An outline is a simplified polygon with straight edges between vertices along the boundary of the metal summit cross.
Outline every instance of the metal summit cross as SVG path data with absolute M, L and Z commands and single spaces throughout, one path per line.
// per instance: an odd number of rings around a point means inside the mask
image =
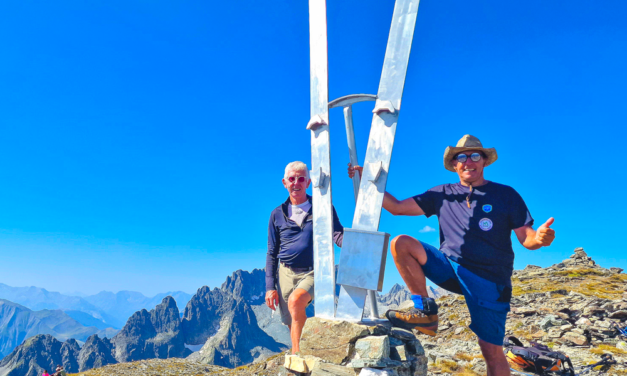
M 389 234 L 378 232 L 378 228 L 405 80 L 418 9 L 419 0 L 396 0 L 379 88 L 377 96 L 361 94 L 345 96 L 328 103 L 328 74 L 326 0 L 309 0 L 310 26 L 310 71 L 311 119 L 306 127 L 311 131 L 313 199 L 315 292 L 315 317 L 356 321 L 361 321 L 367 294 L 370 298 L 372 319 L 378 318 L 375 295 L 374 291 L 382 290 Z M 352 104 L 364 101 L 376 101 L 361 182 L 358 173 L 353 179 L 356 201 L 353 228 L 345 228 L 344 237 L 337 280 L 341 287 L 336 308 L 334 252 L 332 234 L 333 229 L 329 129 L 329 108 L 343 107 L 351 164 L 358 164 L 352 118 Z

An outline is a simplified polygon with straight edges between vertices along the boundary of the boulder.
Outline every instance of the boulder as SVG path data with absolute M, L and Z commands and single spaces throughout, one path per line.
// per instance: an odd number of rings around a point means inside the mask
M 560 290 L 556 290 L 548 292 L 548 296 L 551 297 L 556 297 L 568 295 L 568 291 L 564 289 L 558 289 Z
M 415 335 L 411 331 L 399 328 L 393 327 L 392 327 L 389 333 L 390 336 L 404 341 L 411 341 L 416 339 Z
M 623 319 L 627 318 L 627 310 L 619 310 L 617 311 L 612 313 L 607 317 L 611 318 L 618 319 Z
M 561 337 L 562 339 L 573 343 L 580 346 L 589 344 L 587 337 L 584 335 L 572 332 L 567 332 Z
M 577 320 L 575 324 L 578 326 L 583 327 L 587 327 L 592 326 L 592 322 L 587 318 L 583 317 L 578 320 Z
M 355 376 L 359 374 L 354 369 L 333 364 L 318 361 L 314 363 L 312 371 L 310 376 Z
M 532 334 L 531 333 L 531 337 L 535 339 L 540 339 L 544 337 L 544 336 L 548 334 L 545 331 L 541 330 L 540 330 L 536 332 Z
M 562 334 L 563 333 L 561 329 L 557 327 L 551 327 L 548 332 L 548 336 L 551 338 L 560 338 Z
M 525 316 L 529 316 L 537 313 L 537 311 L 535 308 L 529 307 L 522 307 L 515 309 L 515 313 L 524 315 Z
M 612 325 L 610 321 L 600 320 L 595 322 L 595 326 L 606 329 L 611 327 L 611 325 Z
M 577 247 L 579 248 L 575 248 L 574 253 L 571 257 L 574 258 L 578 258 L 583 259 L 588 257 L 586 253 L 582 247 Z
M 355 353 L 356 357 L 363 359 L 383 360 L 390 357 L 390 342 L 388 336 L 371 336 L 359 339 L 355 344 Z
M 552 324 L 552 321 L 557 319 L 557 316 L 553 315 L 547 315 L 541 320 L 540 320 L 539 324 L 540 328 L 541 328 L 546 331 L 547 330 L 551 327 L 555 325 Z
M 424 348 L 421 343 L 421 342 L 416 339 L 414 339 L 414 340 L 406 342 L 406 349 L 411 355 L 419 357 L 423 357 L 425 356 L 425 352 Z
M 408 360 L 408 356 L 405 345 L 401 345 L 399 346 L 390 347 L 390 358 L 393 360 L 402 361 L 406 361 Z
M 301 338 L 300 349 L 302 355 L 309 355 L 321 358 L 328 362 L 340 365 L 347 361 L 355 344 L 358 339 L 368 336 L 371 332 L 367 326 L 345 321 L 341 321 L 327 320 L 319 318 L 309 318 L 305 324 Z
M 390 359 L 390 342 L 388 336 L 369 336 L 359 339 L 355 344 L 353 358 L 348 365 L 349 367 L 358 368 L 370 367 L 391 368 L 400 367 L 402 364 L 400 359 L 396 360 Z
M 568 331 L 574 328 L 575 327 L 571 324 L 567 323 L 568 324 L 562 325 L 560 326 L 560 330 L 564 331 Z
M 597 314 L 601 314 L 605 312 L 604 310 L 597 306 L 590 306 L 583 309 L 583 315 L 588 316 L 594 315 Z

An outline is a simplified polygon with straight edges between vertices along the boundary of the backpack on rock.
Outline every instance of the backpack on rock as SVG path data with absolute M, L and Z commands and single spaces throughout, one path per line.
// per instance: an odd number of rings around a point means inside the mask
M 562 352 L 554 351 L 550 350 L 547 346 L 539 344 L 535 342 L 531 342 L 531 347 L 525 347 L 519 339 L 513 336 L 509 336 L 504 339 L 503 347 L 505 355 L 509 363 L 513 370 L 531 372 L 540 375 L 567 375 L 574 376 L 575 372 L 570 358 Z

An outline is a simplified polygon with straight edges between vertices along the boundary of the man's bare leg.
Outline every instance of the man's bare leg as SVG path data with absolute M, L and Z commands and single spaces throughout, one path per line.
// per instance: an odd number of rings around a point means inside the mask
M 479 344 L 482 353 L 486 362 L 488 376 L 510 376 L 510 368 L 508 363 L 503 352 L 502 346 L 495 345 L 484 341 L 479 338 Z
M 292 345 L 292 355 L 299 351 L 299 343 L 303 328 L 307 319 L 306 312 L 306 308 L 311 300 L 311 295 L 304 289 L 297 288 L 291 294 L 288 301 L 288 307 L 292 320 L 292 325 L 290 326 L 290 330 Z
M 412 294 L 427 297 L 428 295 L 426 284 L 426 278 L 421 266 L 427 263 L 427 255 L 421 243 L 415 238 L 405 235 L 401 235 L 394 238 L 391 243 L 391 252 L 398 271 Z

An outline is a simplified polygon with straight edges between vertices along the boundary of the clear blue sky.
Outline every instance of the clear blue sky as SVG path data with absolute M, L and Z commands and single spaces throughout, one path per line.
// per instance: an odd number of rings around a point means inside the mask
M 202 285 L 217 286 L 234 270 L 264 267 L 269 212 L 287 197 L 281 182 L 284 166 L 295 159 L 310 163 L 309 103 L 308 1 L 71 1 L 39 2 L 24 0 L 0 4 L 0 282 L 15 286 L 34 285 L 57 291 L 137 290 L 149 295 L 170 290 L 193 292 Z M 497 149 L 500 159 L 486 170 L 486 178 L 516 187 L 539 223 L 554 215 L 557 238 L 553 247 L 531 252 L 515 245 L 517 269 L 530 263 L 547 266 L 567 257 L 580 245 L 602 265 L 627 267 L 624 208 L 619 189 L 626 186 L 624 145 L 627 141 L 627 1 L 445 1 L 421 1 L 387 190 L 403 199 L 436 185 L 458 180 L 441 166 L 444 149 L 469 132 Z M 356 93 L 376 93 L 393 9 L 393 0 L 328 0 L 330 98 Z M 351 181 L 344 175 L 348 157 L 342 112 L 334 109 L 331 119 L 333 198 L 343 224 L 350 226 L 354 205 Z M 384 212 L 379 230 L 395 234 L 407 233 L 437 245 L 438 232 L 418 232 L 426 226 L 437 228 L 437 218 L 393 217 Z M 354 107 L 359 155 L 363 161 L 371 118 L 372 103 Z M 401 280 L 389 258 L 384 290 Z

